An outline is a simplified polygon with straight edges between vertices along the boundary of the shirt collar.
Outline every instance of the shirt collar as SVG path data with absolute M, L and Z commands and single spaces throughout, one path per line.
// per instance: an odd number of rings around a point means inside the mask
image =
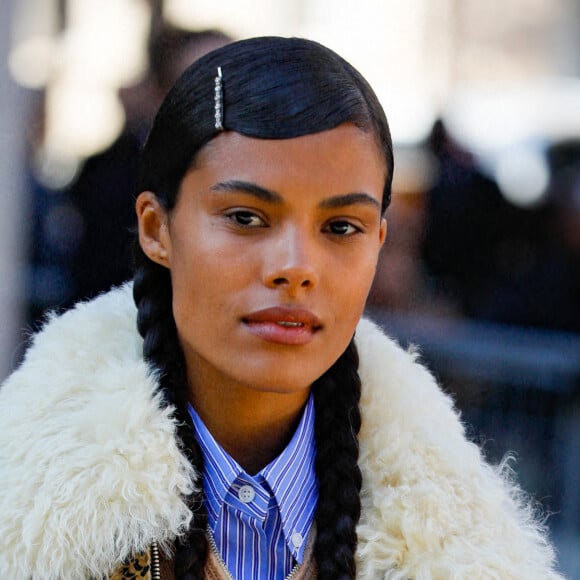
M 302 555 L 306 544 L 306 540 L 313 520 L 318 498 L 318 489 L 314 464 L 316 453 L 314 434 L 314 402 L 311 394 L 300 422 L 290 442 L 283 452 L 260 472 L 263 476 L 274 493 L 280 512 L 285 537 L 291 552 L 295 555 Z M 292 538 L 296 539 L 298 533 L 302 541 L 293 542 Z
M 209 523 L 211 529 L 215 533 L 215 526 L 225 498 L 233 483 L 244 471 L 239 465 L 219 444 L 207 428 L 193 407 L 189 404 L 189 411 L 193 421 L 198 442 L 202 451 L 204 467 L 203 484 Z
M 226 496 L 237 478 L 253 480 L 263 478 L 271 489 L 279 509 L 285 539 L 289 549 L 297 559 L 301 561 L 317 504 L 318 490 L 314 465 L 316 453 L 314 435 L 314 405 L 312 394 L 308 401 L 298 426 L 290 442 L 281 454 L 255 476 L 248 475 L 238 463 L 220 446 L 191 405 L 189 409 L 204 460 L 203 484 L 210 528 L 214 533 L 216 524 Z

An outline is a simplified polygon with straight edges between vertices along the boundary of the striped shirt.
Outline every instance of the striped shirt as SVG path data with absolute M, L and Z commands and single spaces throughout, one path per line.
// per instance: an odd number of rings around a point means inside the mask
M 312 525 L 318 496 L 318 487 L 315 475 L 314 407 L 311 395 L 293 438 L 283 452 L 256 475 L 251 476 L 218 444 L 191 405 L 190 412 L 204 459 L 203 487 L 209 526 L 219 554 L 235 580 L 282 580 L 288 576 L 296 564 L 302 563 L 308 534 Z

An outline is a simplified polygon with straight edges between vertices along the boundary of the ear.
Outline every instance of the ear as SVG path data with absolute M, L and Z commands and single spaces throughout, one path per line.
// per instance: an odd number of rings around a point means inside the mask
M 136 210 L 138 222 L 139 242 L 144 253 L 153 261 L 162 266 L 169 267 L 169 255 L 171 246 L 168 225 L 168 215 L 166 210 L 159 201 L 153 192 L 146 191 L 139 194 L 136 201 Z
M 387 235 L 387 223 L 386 219 L 382 216 L 380 224 L 379 239 L 380 246 L 382 247 L 386 239 Z

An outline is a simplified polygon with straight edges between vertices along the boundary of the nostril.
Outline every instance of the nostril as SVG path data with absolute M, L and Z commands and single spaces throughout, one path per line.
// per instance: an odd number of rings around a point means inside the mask
M 269 277 L 267 280 L 267 286 L 274 287 L 287 286 L 295 289 L 300 288 L 308 289 L 312 287 L 314 282 L 313 277 L 303 272 L 299 273 L 290 273 L 287 275 Z

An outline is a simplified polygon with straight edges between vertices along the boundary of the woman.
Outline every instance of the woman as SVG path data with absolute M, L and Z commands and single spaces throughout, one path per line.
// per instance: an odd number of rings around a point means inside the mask
M 137 209 L 139 236 L 134 283 L 50 319 L 29 350 L 25 361 L 1 390 L 0 577 L 5 578 L 346 578 L 555 578 L 552 548 L 514 486 L 484 463 L 477 448 L 467 441 L 451 402 L 437 387 L 427 371 L 361 316 L 387 226 L 382 214 L 389 203 L 393 166 L 392 147 L 386 118 L 372 90 L 356 70 L 330 50 L 306 40 L 265 38 L 237 42 L 207 55 L 187 70 L 163 103 L 143 152 Z

